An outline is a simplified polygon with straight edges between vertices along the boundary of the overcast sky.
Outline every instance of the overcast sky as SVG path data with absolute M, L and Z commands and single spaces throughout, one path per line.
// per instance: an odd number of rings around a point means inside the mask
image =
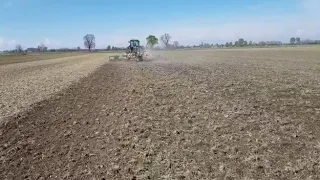
M 0 50 L 13 49 L 17 44 L 21 44 L 24 48 L 38 46 L 41 42 L 50 48 L 59 48 L 66 47 L 71 48 L 79 46 L 83 48 L 83 36 L 88 33 L 93 33 L 96 37 L 97 48 L 105 48 L 109 45 L 114 46 L 127 46 L 128 40 L 132 38 L 139 38 L 145 45 L 145 38 L 151 34 L 159 37 L 166 32 L 172 36 L 172 40 L 176 40 L 185 45 L 198 44 L 202 42 L 209 43 L 224 43 L 228 41 L 235 41 L 241 37 L 248 41 L 277 40 L 288 42 L 290 37 L 298 36 L 302 39 L 320 39 L 320 23 L 319 18 L 320 0 L 240 0 L 139 0 L 122 0 L 117 1 L 93 0 L 89 1 L 80 0 L 76 1 L 56 0 L 49 1 L 39 0 L 0 0 Z

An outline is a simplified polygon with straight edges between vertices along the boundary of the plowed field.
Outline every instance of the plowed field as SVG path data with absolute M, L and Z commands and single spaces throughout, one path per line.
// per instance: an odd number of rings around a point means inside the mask
M 0 179 L 289 179 L 320 179 L 320 48 L 281 48 L 274 49 L 223 50 L 175 51 L 161 53 L 167 58 L 141 62 L 107 62 L 102 54 L 81 57 L 81 67 L 65 69 L 64 73 L 74 77 L 61 87 L 52 82 L 63 79 L 58 70 L 69 65 L 73 67 L 80 60 L 68 61 L 58 65 L 53 65 L 46 71 L 47 65 L 32 67 L 25 74 L 10 76 L 13 71 L 6 71 L 7 79 L 2 81 L 1 91 L 23 93 L 17 99 L 13 95 L 1 96 L 1 102 L 21 101 L 26 102 L 25 110 L 12 112 L 10 108 L 15 103 L 4 104 L 0 109 L 6 112 L 7 117 L 3 119 L 0 128 Z M 56 72 L 54 77 L 48 75 L 46 80 L 35 81 L 39 86 L 22 84 L 40 78 L 39 68 L 44 68 L 40 72 Z M 41 91 L 31 96 L 30 101 L 22 98 L 42 87 L 58 88 L 58 91 Z M 91 70 L 79 77 L 80 72 L 90 66 Z M 30 91 L 16 90 L 17 87 L 31 87 Z M 10 82 L 16 83 L 13 87 Z

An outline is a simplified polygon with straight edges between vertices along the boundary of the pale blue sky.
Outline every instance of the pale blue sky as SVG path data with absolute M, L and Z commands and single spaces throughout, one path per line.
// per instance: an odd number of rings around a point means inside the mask
M 176 40 L 185 45 L 198 44 L 202 42 L 213 43 L 222 43 L 235 40 L 242 37 L 249 41 L 272 40 L 288 41 L 291 36 L 300 36 L 301 38 L 320 39 L 320 21 L 315 17 L 319 16 L 320 0 L 212 0 L 117 0 L 79 0 L 75 1 L 59 0 L 0 0 L 0 50 L 14 48 L 17 43 L 22 44 L 24 48 L 38 45 L 42 42 L 50 48 L 66 47 L 71 48 L 79 46 L 83 47 L 82 37 L 87 33 L 95 34 L 97 48 L 103 48 L 108 45 L 117 46 L 126 46 L 129 39 L 138 37 L 144 44 L 146 36 L 153 34 L 159 37 L 164 33 L 172 34 L 172 40 Z

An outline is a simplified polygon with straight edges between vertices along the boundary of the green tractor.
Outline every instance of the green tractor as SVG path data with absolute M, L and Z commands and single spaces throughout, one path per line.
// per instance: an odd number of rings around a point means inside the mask
M 136 39 L 133 39 L 129 41 L 129 45 L 126 50 L 126 54 L 122 56 L 125 57 L 127 59 L 131 60 L 142 61 L 144 55 L 142 47 L 140 45 L 140 41 Z M 118 55 L 114 56 L 109 56 L 109 60 L 114 59 L 119 59 L 120 56 Z
M 126 54 L 126 58 L 129 59 L 135 59 L 137 61 L 142 61 L 143 59 L 143 51 L 141 46 L 140 45 L 140 41 L 136 39 L 133 39 L 129 41 L 129 46 L 127 47 Z

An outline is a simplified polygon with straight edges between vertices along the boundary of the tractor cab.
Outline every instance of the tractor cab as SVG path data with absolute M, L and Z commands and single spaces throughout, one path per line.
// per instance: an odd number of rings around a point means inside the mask
M 138 40 L 133 39 L 129 41 L 130 45 L 130 47 L 138 47 L 136 48 L 140 47 L 140 41 Z
M 135 39 L 133 39 L 129 41 L 129 45 L 128 49 L 130 52 L 131 53 L 140 53 L 140 41 Z

